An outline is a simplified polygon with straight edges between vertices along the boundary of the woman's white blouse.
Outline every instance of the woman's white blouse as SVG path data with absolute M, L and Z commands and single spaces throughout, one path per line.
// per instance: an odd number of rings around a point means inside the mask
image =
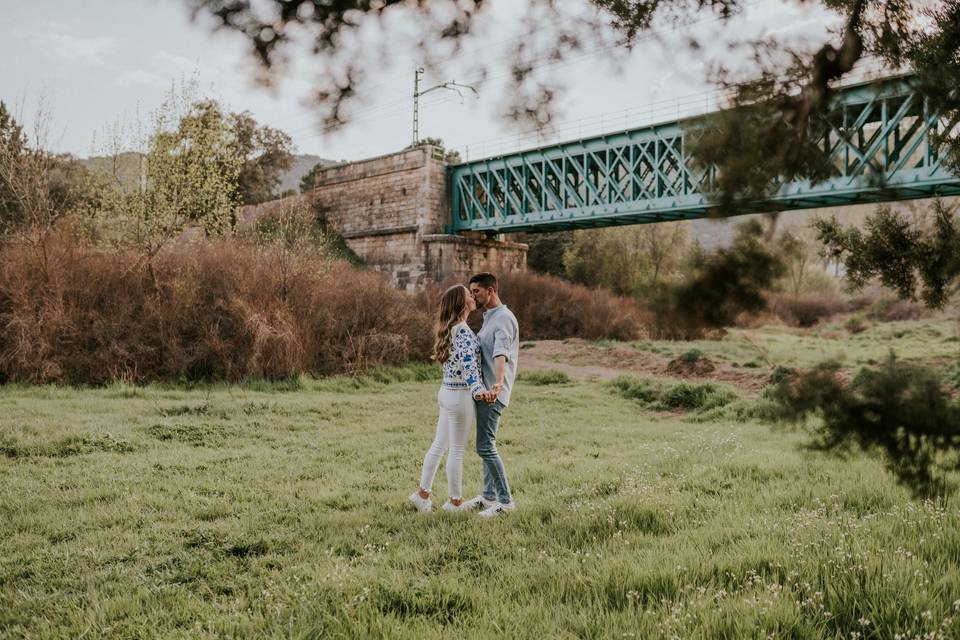
M 480 347 L 478 338 L 470 328 L 464 322 L 452 327 L 450 339 L 451 343 L 451 348 L 449 356 L 443 364 L 443 378 L 442 387 L 450 389 L 469 389 L 474 396 L 486 391 L 484 386 L 480 369 Z

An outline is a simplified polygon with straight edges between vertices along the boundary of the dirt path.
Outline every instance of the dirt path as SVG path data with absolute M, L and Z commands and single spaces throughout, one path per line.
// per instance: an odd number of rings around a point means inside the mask
M 757 391 L 769 381 L 769 372 L 763 369 L 741 369 L 722 363 L 716 363 L 713 371 L 702 374 L 691 373 L 683 374 L 668 370 L 670 360 L 658 354 L 624 347 L 605 348 L 584 341 L 574 340 L 548 340 L 524 343 L 520 358 L 522 369 L 531 370 L 551 369 L 561 371 L 573 378 L 589 380 L 607 380 L 626 374 L 696 380 L 711 380 L 736 386 L 751 391 Z

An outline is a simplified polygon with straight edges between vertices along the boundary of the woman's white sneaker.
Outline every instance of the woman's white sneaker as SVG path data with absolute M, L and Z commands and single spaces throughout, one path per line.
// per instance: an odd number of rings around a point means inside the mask
M 449 512 L 460 512 L 467 511 L 469 508 L 467 502 L 463 502 L 459 505 L 455 505 L 449 500 L 442 505 L 442 509 Z
M 429 498 L 423 498 L 419 493 L 419 491 L 416 491 L 410 495 L 408 499 L 411 502 L 418 512 L 425 513 L 432 511 L 432 500 Z
M 489 518 L 496 516 L 503 513 L 515 511 L 516 508 L 514 500 L 509 503 L 503 503 L 497 502 L 485 509 L 478 514 L 480 517 Z
M 462 504 L 466 506 L 466 509 L 472 510 L 479 509 L 486 509 L 498 503 L 494 500 L 488 500 L 483 495 L 479 495 L 471 499 L 463 502 Z

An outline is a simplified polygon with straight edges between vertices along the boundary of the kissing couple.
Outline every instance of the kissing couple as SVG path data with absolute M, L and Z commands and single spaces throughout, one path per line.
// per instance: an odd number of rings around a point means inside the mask
M 519 350 L 519 327 L 514 315 L 500 299 L 497 279 L 492 273 L 478 273 L 471 278 L 467 286 L 458 284 L 446 289 L 440 300 L 432 358 L 443 365 L 443 380 L 438 394 L 439 414 L 435 438 L 424 458 L 419 488 L 409 496 L 409 500 L 419 512 L 432 511 L 432 485 L 443 454 L 449 451 L 446 466 L 448 486 L 448 499 L 441 508 L 454 512 L 480 509 L 479 516 L 489 518 L 515 509 L 504 465 L 496 447 L 496 435 L 502 413 L 509 403 L 512 388 L 516 375 Z M 483 492 L 470 500 L 462 500 L 463 461 L 470 428 L 476 423 L 476 450 L 483 464 Z M 465 323 L 468 315 L 477 308 L 483 309 L 483 323 L 478 335 Z

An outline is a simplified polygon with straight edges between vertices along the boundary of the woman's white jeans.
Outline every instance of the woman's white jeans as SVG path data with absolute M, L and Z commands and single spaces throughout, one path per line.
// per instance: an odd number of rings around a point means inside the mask
M 475 420 L 475 406 L 470 390 L 454 390 L 441 387 L 438 394 L 439 414 L 435 439 L 425 456 L 420 484 L 421 488 L 430 491 L 443 454 L 449 449 L 446 466 L 448 485 L 448 497 L 453 500 L 462 499 L 462 472 L 465 449 L 469 434 Z

